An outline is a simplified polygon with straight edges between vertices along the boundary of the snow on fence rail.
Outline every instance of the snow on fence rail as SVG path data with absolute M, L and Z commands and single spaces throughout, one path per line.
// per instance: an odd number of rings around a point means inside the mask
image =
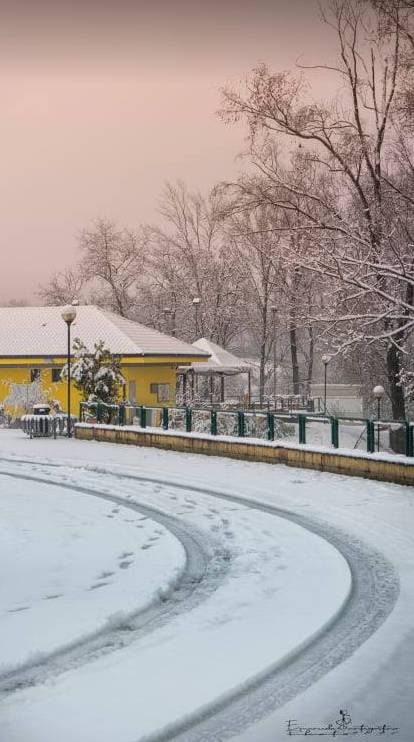
M 281 413 L 257 411 L 249 412 L 186 407 L 152 407 L 123 405 L 109 405 L 101 403 L 80 403 L 80 422 L 126 426 L 134 425 L 142 429 L 147 427 L 224 436 L 234 436 L 272 441 L 282 439 L 286 442 L 327 446 L 355 450 L 365 449 L 369 454 L 378 451 L 403 454 L 411 458 L 414 454 L 414 423 L 408 421 L 378 420 L 367 418 L 339 417 L 293 413 Z
M 67 415 L 51 415 L 27 414 L 21 417 L 21 426 L 23 431 L 32 438 L 35 437 L 54 437 L 67 435 Z M 71 428 L 73 428 L 78 419 L 74 416 L 71 416 Z

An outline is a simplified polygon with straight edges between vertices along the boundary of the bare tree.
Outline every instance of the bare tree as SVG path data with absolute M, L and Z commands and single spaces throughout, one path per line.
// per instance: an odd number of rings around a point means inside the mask
M 23 307 L 28 306 L 28 301 L 25 299 L 15 299 L 13 298 L 4 304 L 4 306 L 13 307 Z
M 264 205 L 254 210 L 245 210 L 242 203 L 231 205 L 234 213 L 238 207 L 241 213 L 234 215 L 230 225 L 231 233 L 231 240 L 234 264 L 238 266 L 241 281 L 243 286 L 242 309 L 242 326 L 252 337 L 259 353 L 259 401 L 262 406 L 264 398 L 267 362 L 274 342 L 272 320 L 272 301 L 279 276 L 278 271 L 280 252 L 280 237 L 273 229 L 275 218 L 274 211 L 268 206 Z
M 104 304 L 122 316 L 128 316 L 134 303 L 136 286 L 142 275 L 144 260 L 144 235 L 127 229 L 118 229 L 113 221 L 101 219 L 94 222 L 92 228 L 83 230 L 81 234 L 79 243 L 82 254 L 80 268 L 85 279 L 98 285 L 97 297 L 99 303 Z
M 389 187 L 386 182 L 387 158 L 393 139 L 397 92 L 404 71 L 401 59 L 401 34 L 398 22 L 390 23 L 384 34 L 383 13 L 357 0 L 331 0 L 330 11 L 322 19 L 336 32 L 338 43 L 338 59 L 334 66 L 318 65 L 340 76 L 342 101 L 333 99 L 330 104 L 316 102 L 310 98 L 304 78 L 287 73 L 271 73 L 264 64 L 252 71 L 243 90 L 227 89 L 223 91 L 223 106 L 221 114 L 227 122 L 243 118 L 249 125 L 252 159 L 267 187 L 260 194 L 265 201 L 301 217 L 300 229 L 306 236 L 308 251 L 303 267 L 330 280 L 332 295 L 338 297 L 331 318 L 334 327 L 345 326 L 348 337 L 342 344 L 373 342 L 386 344 L 388 383 L 394 417 L 403 417 L 405 412 L 403 391 L 400 380 L 405 339 L 413 327 L 414 308 L 405 288 L 413 285 L 414 278 L 407 255 L 412 250 L 406 239 L 402 246 L 394 239 L 401 226 L 395 218 L 395 198 L 390 211 Z M 337 314 L 339 293 L 348 310 L 341 317 Z M 286 147 L 290 153 L 290 161 L 286 167 Z
M 59 273 L 55 273 L 51 278 L 48 284 L 39 288 L 38 293 L 43 302 L 47 305 L 62 305 L 70 303 L 81 296 L 82 289 L 85 283 L 85 279 L 78 267 L 69 267 Z
M 153 299 L 149 304 L 154 319 L 160 326 L 164 322 L 163 311 L 167 307 L 173 314 L 181 336 L 188 340 L 195 341 L 197 335 L 206 337 L 221 345 L 227 346 L 240 330 L 239 308 L 242 294 L 238 272 L 230 250 L 226 233 L 221 200 L 219 195 L 213 191 L 205 200 L 199 193 L 190 193 L 184 184 L 179 182 L 175 185 L 167 184 L 160 205 L 160 212 L 163 218 L 162 224 L 149 229 L 148 253 L 149 257 L 146 278 Z M 200 304 L 194 305 L 193 298 L 200 299 Z
M 299 394 L 302 382 L 308 394 L 312 380 L 314 352 L 318 331 L 316 322 L 315 305 L 319 301 L 320 283 L 318 277 L 303 268 L 303 263 L 307 257 L 307 247 L 306 234 L 300 229 L 304 222 L 298 213 L 290 212 L 274 203 L 266 181 L 263 177 L 255 178 L 250 174 L 242 176 L 236 184 L 225 184 L 224 192 L 231 195 L 228 211 L 234 215 L 232 226 L 235 242 L 240 248 L 234 259 L 245 266 L 245 327 L 250 328 L 260 347 L 260 389 L 264 384 L 264 371 L 274 338 L 274 332 L 269 320 L 271 305 L 277 308 L 277 330 L 279 350 L 287 343 L 280 343 L 280 336 L 288 338 L 293 392 Z M 245 249 L 241 252 L 240 245 Z

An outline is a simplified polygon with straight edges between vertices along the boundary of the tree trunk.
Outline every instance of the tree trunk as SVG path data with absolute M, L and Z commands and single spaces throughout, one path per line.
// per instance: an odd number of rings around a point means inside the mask
M 309 398 L 311 391 L 311 386 L 313 375 L 314 348 L 314 335 L 313 326 L 309 325 L 308 329 L 309 339 L 309 351 L 307 369 L 306 390 L 306 394 Z
M 387 371 L 392 409 L 392 415 L 394 420 L 405 419 L 405 400 L 402 386 L 399 382 L 399 376 L 401 369 L 401 361 L 398 349 L 394 344 L 390 344 L 387 350 Z
M 260 344 L 260 357 L 259 380 L 259 403 L 262 408 L 264 401 L 265 378 L 266 372 L 266 355 L 267 337 L 268 333 L 267 328 L 267 323 L 268 319 L 267 312 L 267 298 L 266 296 L 262 312 L 262 320 Z
M 293 394 L 298 395 L 299 393 L 299 367 L 298 363 L 297 340 L 297 331 L 295 326 L 291 322 L 289 327 L 290 345 L 292 369 Z
M 264 334 L 262 337 L 260 349 L 260 357 L 259 380 L 259 402 L 261 408 L 264 402 L 265 373 L 266 351 L 266 339 Z
M 295 268 L 293 272 L 291 290 L 289 312 L 289 328 L 290 348 L 292 369 L 293 395 L 299 395 L 299 374 L 298 353 L 297 338 L 296 315 L 299 287 L 301 274 L 299 269 Z

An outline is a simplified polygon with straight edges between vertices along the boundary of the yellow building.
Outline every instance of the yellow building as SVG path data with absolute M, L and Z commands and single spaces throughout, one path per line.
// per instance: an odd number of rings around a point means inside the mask
M 22 414 L 36 401 L 58 400 L 63 410 L 67 408 L 67 383 L 60 380 L 60 373 L 67 360 L 67 327 L 61 316 L 62 307 L 0 307 L 0 405 L 4 405 L 5 411 L 16 416 Z M 76 306 L 77 316 L 71 327 L 71 340 L 78 338 L 92 351 L 95 343 L 102 340 L 112 353 L 120 357 L 122 373 L 126 381 L 124 392 L 127 399 L 135 404 L 172 406 L 175 402 L 176 374 L 179 365 L 204 361 L 210 355 L 180 340 L 91 305 Z M 72 384 L 71 399 L 71 413 L 77 415 L 79 411 L 80 394 Z

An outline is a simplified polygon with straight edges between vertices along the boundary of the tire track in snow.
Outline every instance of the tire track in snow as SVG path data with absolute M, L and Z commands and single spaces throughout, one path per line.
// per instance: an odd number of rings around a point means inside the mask
M 390 562 L 378 551 L 329 523 L 231 493 L 188 483 L 183 484 L 156 477 L 109 472 L 116 478 L 161 485 L 180 490 L 196 492 L 289 520 L 326 540 L 340 552 L 347 562 L 352 575 L 352 587 L 348 598 L 336 615 L 315 634 L 280 661 L 270 665 L 262 672 L 207 706 L 156 733 L 145 738 L 145 742 L 208 742 L 227 739 L 243 731 L 300 693 L 355 652 L 383 623 L 395 605 L 399 591 L 398 575 Z M 83 465 L 72 469 L 108 475 L 108 471 L 102 467 Z M 91 491 L 87 494 L 113 500 L 112 496 Z M 129 506 L 128 501 L 116 498 L 123 506 Z M 47 467 L 48 463 L 29 462 Z M 45 479 L 46 483 L 59 484 L 55 481 Z M 50 463 L 56 469 L 62 465 Z M 17 463 L 15 458 L 6 462 Z M 28 465 L 27 459 L 20 462 Z
M 107 653 L 124 647 L 143 636 L 159 628 L 176 616 L 190 610 L 209 597 L 217 588 L 227 573 L 229 566 L 226 556 L 220 557 L 220 550 L 214 540 L 198 529 L 182 523 L 179 519 L 160 510 L 146 505 L 137 505 L 115 495 L 100 492 L 94 489 L 75 485 L 29 474 L 0 470 L 0 474 L 15 479 L 44 483 L 102 499 L 139 513 L 161 524 L 177 538 L 185 552 L 185 566 L 169 590 L 144 608 L 130 613 L 114 625 L 104 627 L 98 631 L 48 653 L 37 654 L 36 658 L 0 674 L 0 695 L 3 697 L 17 690 L 39 684 L 53 676 L 77 667 Z

